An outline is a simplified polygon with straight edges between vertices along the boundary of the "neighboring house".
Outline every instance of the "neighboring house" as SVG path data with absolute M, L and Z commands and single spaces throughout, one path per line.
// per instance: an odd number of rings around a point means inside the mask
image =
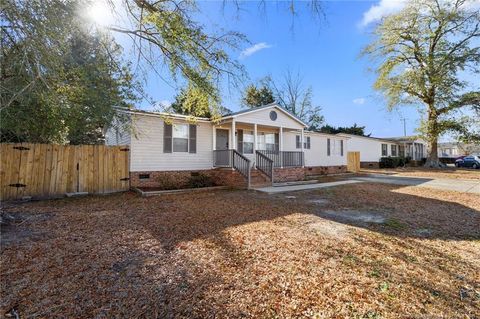
M 138 111 L 124 111 L 130 118 L 132 130 L 113 129 L 107 130 L 106 139 L 107 145 L 130 145 L 130 178 L 132 186 L 157 187 L 162 179 L 174 179 L 181 184 L 193 174 L 200 172 L 211 176 L 218 185 L 240 186 L 250 182 L 254 184 L 301 180 L 310 175 L 317 175 L 346 171 L 346 137 L 335 135 L 305 131 L 305 123 L 276 104 L 265 105 L 224 116 L 217 124 L 205 118 L 197 118 L 193 124 L 190 118 L 183 115 Z
M 438 156 L 445 158 L 456 158 L 462 156 L 473 154 L 480 154 L 480 145 L 476 144 L 468 144 L 456 142 L 447 142 L 443 143 L 438 143 Z
M 337 134 L 337 135 L 348 139 L 348 145 L 347 147 L 349 152 L 360 152 L 360 164 L 362 168 L 367 168 L 371 167 L 378 168 L 381 157 L 410 157 L 414 165 L 419 163 L 422 159 L 426 157 L 426 145 L 424 141 L 415 137 L 389 138 L 379 138 L 362 136 L 342 133 Z

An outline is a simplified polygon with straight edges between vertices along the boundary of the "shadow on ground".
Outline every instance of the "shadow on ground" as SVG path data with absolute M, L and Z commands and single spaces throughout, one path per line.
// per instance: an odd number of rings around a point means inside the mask
M 480 237 L 480 204 L 474 195 L 437 193 L 433 197 L 427 189 L 403 192 L 403 186 L 363 183 L 333 188 L 287 194 L 268 195 L 245 191 L 218 191 L 209 193 L 140 198 L 131 193 L 101 197 L 50 201 L 13 206 L 6 209 L 11 216 L 50 214 L 48 218 L 25 218 L 8 227 L 8 231 L 47 234 L 43 237 L 26 237 L 11 241 L 2 247 L 2 265 L 9 265 L 1 275 L 1 314 L 10 313 L 13 307 L 24 317 L 186 317 L 300 317 L 305 316 L 382 317 L 417 316 L 428 314 L 453 318 L 458 314 L 474 314 L 478 308 L 480 285 L 478 281 L 478 241 Z

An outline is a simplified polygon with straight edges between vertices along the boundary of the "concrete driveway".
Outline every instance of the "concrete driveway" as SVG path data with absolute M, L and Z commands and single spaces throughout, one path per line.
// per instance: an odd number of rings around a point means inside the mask
M 367 182 L 372 182 L 402 185 L 411 186 L 428 187 L 442 190 L 463 192 L 470 193 L 480 194 L 480 180 L 447 179 L 417 177 L 391 176 L 380 174 L 370 174 L 363 177 L 353 177 L 348 180 L 353 180 Z

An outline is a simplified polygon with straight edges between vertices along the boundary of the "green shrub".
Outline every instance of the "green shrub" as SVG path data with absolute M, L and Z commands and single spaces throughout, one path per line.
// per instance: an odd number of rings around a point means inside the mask
M 388 156 L 390 157 L 382 157 L 379 164 L 380 168 L 394 168 L 405 165 L 406 161 L 407 160 L 403 157 L 392 157 Z
M 215 184 L 210 176 L 200 173 L 191 176 L 188 181 L 187 184 L 189 188 L 195 188 L 210 187 L 215 186 Z

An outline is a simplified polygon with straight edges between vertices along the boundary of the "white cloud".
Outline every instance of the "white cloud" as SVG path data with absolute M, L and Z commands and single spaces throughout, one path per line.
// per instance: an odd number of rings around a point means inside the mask
M 245 58 L 252 55 L 257 52 L 261 50 L 270 48 L 273 46 L 265 42 L 261 42 L 256 44 L 242 51 L 240 55 L 240 58 Z
M 405 0 L 381 0 L 378 4 L 371 6 L 369 10 L 364 13 L 360 26 L 364 27 L 371 23 L 376 22 L 380 20 L 384 17 L 391 14 L 395 13 L 401 10 L 405 6 L 406 2 Z
M 364 98 L 357 98 L 351 101 L 355 104 L 362 105 L 366 102 L 366 99 Z

